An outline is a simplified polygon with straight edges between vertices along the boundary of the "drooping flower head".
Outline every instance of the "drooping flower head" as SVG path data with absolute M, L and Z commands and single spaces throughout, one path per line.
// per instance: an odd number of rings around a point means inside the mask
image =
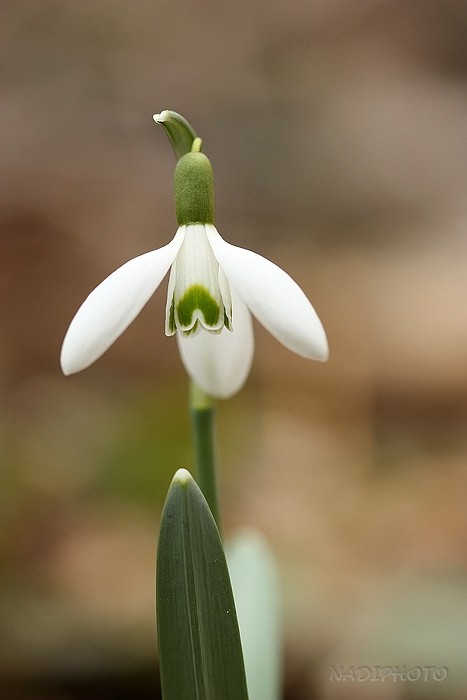
M 74 317 L 63 342 L 61 364 L 64 374 L 71 374 L 86 368 L 101 356 L 131 323 L 154 293 L 170 268 L 166 310 L 165 335 L 176 335 L 183 364 L 191 377 L 204 391 L 212 396 L 226 398 L 237 392 L 243 385 L 250 371 L 254 350 L 253 328 L 251 314 L 275 337 L 289 349 L 307 358 L 325 361 L 328 356 L 328 347 L 325 333 L 317 314 L 302 290 L 281 268 L 254 252 L 227 243 L 220 235 L 214 225 L 214 193 L 212 169 L 209 159 L 200 151 L 202 140 L 195 138 L 189 153 L 182 154 L 177 163 L 174 180 L 175 200 L 178 229 L 173 239 L 165 246 L 132 259 L 107 277 L 86 299 Z M 155 116 L 156 121 L 163 121 L 167 111 Z

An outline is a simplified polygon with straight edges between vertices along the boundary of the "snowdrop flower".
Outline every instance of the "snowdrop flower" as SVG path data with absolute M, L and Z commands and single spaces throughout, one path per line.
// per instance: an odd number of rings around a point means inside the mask
M 242 387 L 250 371 L 254 349 L 252 315 L 277 339 L 287 348 L 304 357 L 324 361 L 328 355 L 326 335 L 317 314 L 302 290 L 282 269 L 256 253 L 230 244 L 221 237 L 214 225 L 213 175 L 209 159 L 199 151 L 201 140 L 195 139 L 192 152 L 181 157 L 177 163 L 174 182 L 176 210 L 179 227 L 173 239 L 165 246 L 134 258 L 107 277 L 87 298 L 77 312 L 65 336 L 61 353 L 61 367 L 66 375 L 85 369 L 100 357 L 132 322 L 157 289 L 170 268 L 166 312 L 165 335 L 176 335 L 182 361 L 189 375 L 209 395 L 225 398 L 230 397 Z

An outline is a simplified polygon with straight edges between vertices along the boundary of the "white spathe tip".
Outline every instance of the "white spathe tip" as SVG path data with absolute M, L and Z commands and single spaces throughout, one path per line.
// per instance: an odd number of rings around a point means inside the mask
M 167 117 L 168 110 L 164 110 L 160 113 L 157 113 L 153 115 L 153 120 L 157 123 L 163 123 L 166 119 L 166 115 Z

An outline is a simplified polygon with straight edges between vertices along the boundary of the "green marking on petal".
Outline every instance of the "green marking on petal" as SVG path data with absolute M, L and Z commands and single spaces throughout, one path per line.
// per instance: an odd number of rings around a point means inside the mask
M 197 335 L 196 334 L 199 328 L 199 322 L 200 321 L 196 320 L 192 328 L 186 329 L 188 330 L 184 330 L 178 331 L 182 334 L 181 335 L 185 337 Z
M 221 309 L 219 305 L 206 288 L 198 284 L 189 287 L 178 302 L 176 307 L 178 324 L 188 329 L 193 323 L 193 316 L 198 309 L 203 317 L 205 326 L 214 327 L 218 326 L 221 313 Z

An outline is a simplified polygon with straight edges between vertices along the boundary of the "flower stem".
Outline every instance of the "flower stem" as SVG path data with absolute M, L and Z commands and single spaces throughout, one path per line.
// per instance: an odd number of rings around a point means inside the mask
M 214 444 L 214 403 L 212 398 L 208 395 L 195 383 L 191 381 L 190 394 L 190 407 L 192 426 L 194 457 L 196 480 L 206 499 L 220 532 L 221 532 L 216 478 Z

